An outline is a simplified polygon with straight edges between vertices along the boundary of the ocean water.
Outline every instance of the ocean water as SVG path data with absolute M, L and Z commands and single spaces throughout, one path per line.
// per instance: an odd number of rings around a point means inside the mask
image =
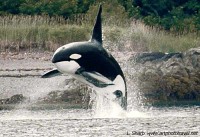
M 79 136 L 91 137 L 102 136 L 107 137 L 112 136 L 116 137 L 129 136 L 173 136 L 171 137 L 180 136 L 200 136 L 200 108 L 194 106 L 192 107 L 182 107 L 160 108 L 151 108 L 147 109 L 143 112 L 135 110 L 124 112 L 120 115 L 112 114 L 98 114 L 98 116 L 94 114 L 94 110 L 78 109 L 70 109 L 32 110 L 22 109 L 10 110 L 6 110 L 0 111 L 0 136 L 5 137 L 42 137 L 40 136 L 48 137 L 46 136 L 55 137 L 81 137 Z

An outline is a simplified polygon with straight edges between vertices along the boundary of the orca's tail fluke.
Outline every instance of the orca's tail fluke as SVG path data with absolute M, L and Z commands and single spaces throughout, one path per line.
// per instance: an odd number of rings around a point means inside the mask
M 102 28 L 101 17 L 102 9 L 102 5 L 100 4 L 98 13 L 96 18 L 96 22 L 93 29 L 91 41 L 96 41 L 102 44 Z

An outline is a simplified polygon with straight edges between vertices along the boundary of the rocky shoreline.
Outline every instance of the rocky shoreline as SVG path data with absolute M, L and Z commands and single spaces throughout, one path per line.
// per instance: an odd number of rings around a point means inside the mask
M 135 68 L 137 72 L 137 78 L 140 91 L 146 98 L 148 102 L 165 101 L 200 101 L 200 48 L 194 48 L 196 49 L 191 49 L 183 53 L 169 53 L 169 54 L 157 52 L 147 53 L 139 53 L 131 57 L 129 60 L 132 61 L 134 60 Z
M 127 57 L 122 53 L 114 53 L 114 57 L 120 62 L 127 78 L 128 84 L 136 84 L 138 91 L 143 98 L 143 102 L 150 104 L 155 104 L 160 102 L 165 104 L 171 102 L 179 103 L 184 102 L 193 102 L 193 104 L 200 104 L 200 81 L 200 46 L 199 48 L 191 49 L 183 53 L 170 53 L 168 54 L 159 52 L 145 53 L 126 53 Z M 0 87 L 0 109 L 4 109 L 8 105 L 19 104 L 24 103 L 28 104 L 32 101 L 31 97 L 36 98 L 34 93 L 30 95 L 27 91 L 35 92 L 39 86 L 43 86 L 44 89 L 52 84 L 46 85 L 44 84 L 40 77 L 42 73 L 53 68 L 54 67 L 50 61 L 52 53 L 15 53 L 17 54 L 9 53 L 1 53 L 0 56 L 1 65 L 0 70 L 0 82 L 3 83 Z M 64 104 L 69 107 L 78 107 L 87 108 L 89 103 L 90 98 L 89 93 L 92 90 L 73 79 L 68 77 L 65 81 L 65 89 L 53 89 L 43 96 L 37 98 L 37 102 L 31 103 L 37 106 L 37 104 Z M 123 67 L 128 63 L 130 68 L 134 68 L 134 74 L 127 72 Z M 134 79 L 130 78 L 134 76 Z

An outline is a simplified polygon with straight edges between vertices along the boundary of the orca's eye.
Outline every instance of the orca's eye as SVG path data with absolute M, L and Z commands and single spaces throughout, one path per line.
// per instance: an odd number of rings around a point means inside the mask
M 114 93 L 116 96 L 118 98 L 122 96 L 122 92 L 120 90 L 116 90 Z

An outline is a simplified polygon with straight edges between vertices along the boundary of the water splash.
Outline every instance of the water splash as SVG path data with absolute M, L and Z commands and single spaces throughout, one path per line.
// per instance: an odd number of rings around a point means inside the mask
M 92 102 L 93 118 L 135 118 L 139 117 L 144 118 L 150 117 L 145 113 L 146 112 L 140 111 L 142 106 L 138 105 L 140 103 L 135 103 L 135 100 L 131 101 L 133 100 L 132 99 L 138 98 L 134 95 L 136 95 L 135 93 L 133 94 L 130 93 L 128 97 L 128 110 L 124 110 L 120 105 L 113 101 L 101 95 L 97 94 L 99 92 L 92 92 L 90 95 L 90 102 Z M 133 95 L 135 96 L 130 96 Z M 136 100 L 137 101 L 138 99 Z
M 116 103 L 101 95 L 96 94 L 96 96 L 93 101 L 92 108 L 92 109 L 94 113 L 94 118 L 113 118 L 124 117 L 125 113 L 125 112 L 121 107 L 120 105 Z

